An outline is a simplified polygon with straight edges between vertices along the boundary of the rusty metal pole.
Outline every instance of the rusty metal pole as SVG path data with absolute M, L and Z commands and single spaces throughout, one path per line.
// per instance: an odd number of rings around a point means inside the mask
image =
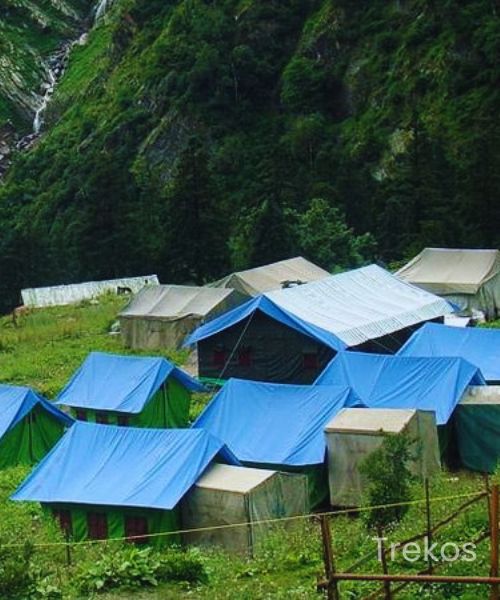
M 499 495 L 499 488 L 498 484 L 494 484 L 491 491 L 490 526 L 491 535 L 490 542 L 490 546 L 491 550 L 490 555 L 490 577 L 498 578 L 499 568 Z M 499 588 L 498 583 L 491 584 L 490 600 L 499 600 Z
M 322 515 L 319 517 L 320 521 L 323 547 L 323 555 L 327 585 L 326 589 L 328 600 L 340 600 L 338 587 L 338 583 L 334 576 L 335 572 L 334 560 L 331 536 L 331 532 L 329 519 L 327 515 Z
M 429 479 L 426 477 L 424 481 L 425 488 L 426 508 L 427 539 L 429 548 L 433 547 L 432 546 L 432 537 L 433 539 L 432 526 L 431 513 L 430 498 Z M 428 554 L 428 570 L 429 574 L 433 574 L 433 563 L 430 551 Z
M 381 553 L 380 560 L 381 558 L 382 569 L 385 576 L 389 574 L 385 547 L 384 540 L 383 530 L 379 526 L 378 531 L 378 536 L 380 541 L 381 547 L 380 546 Z M 392 600 L 391 585 L 389 580 L 383 582 L 385 600 Z

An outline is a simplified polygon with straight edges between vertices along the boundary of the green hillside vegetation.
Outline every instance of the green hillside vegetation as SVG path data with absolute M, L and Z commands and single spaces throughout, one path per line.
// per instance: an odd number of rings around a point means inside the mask
M 199 0 L 116 0 L 105 18 L 91 31 L 88 45 L 75 48 L 69 68 L 46 114 L 51 128 L 34 150 L 19 157 L 0 193 L 0 257 L 2 304 L 13 305 L 19 287 L 154 271 L 166 282 L 201 282 L 224 274 L 228 269 L 251 266 L 301 253 L 331 270 L 374 260 L 402 260 L 426 245 L 498 247 L 500 152 L 499 85 L 500 20 L 492 0 L 443 1 L 417 0 L 350 2 L 343 0 L 225 0 L 210 3 Z

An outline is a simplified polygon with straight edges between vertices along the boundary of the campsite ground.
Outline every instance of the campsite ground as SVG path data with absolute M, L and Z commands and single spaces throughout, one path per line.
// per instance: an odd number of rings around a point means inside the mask
M 215 551 L 194 552 L 188 555 L 191 583 L 160 582 L 130 561 L 130 546 L 112 542 L 96 547 L 82 546 L 72 548 L 72 566 L 67 566 L 64 546 L 35 548 L 29 569 L 33 580 L 30 595 L 10 595 L 16 579 L 23 573 L 4 568 L 5 556 L 22 557 L 21 550 L 2 549 L 1 544 L 62 542 L 60 533 L 38 507 L 9 502 L 8 496 L 28 470 L 20 468 L 0 473 L 0 594 L 4 598 L 90 598 L 97 588 L 102 600 L 162 600 L 179 597 L 248 600 L 271 598 L 311 599 L 320 597 L 315 591 L 316 577 L 323 571 L 318 523 L 299 521 L 287 530 L 277 529 L 268 538 L 253 560 L 231 556 Z M 45 309 L 22 316 L 16 327 L 8 316 L 0 320 L 0 381 L 32 386 L 52 399 L 90 350 L 126 352 L 118 335 L 110 335 L 109 330 L 124 299 L 105 297 L 96 304 L 86 303 L 79 306 Z M 359 516 L 349 515 L 332 518 L 333 538 L 338 570 L 345 570 L 355 561 L 375 549 L 375 542 Z M 431 483 L 432 517 L 434 522 L 446 517 L 465 500 L 462 495 L 483 491 L 485 485 L 479 476 L 465 473 L 444 473 Z M 486 503 L 481 501 L 444 528 L 439 536 L 441 542 L 465 543 L 479 536 L 488 526 Z M 437 588 L 413 586 L 399 596 L 410 599 L 488 598 L 487 589 L 448 585 Z M 477 561 L 471 562 L 458 561 L 440 566 L 438 573 L 486 575 L 488 571 L 488 541 L 479 544 Z M 389 534 L 390 540 L 399 540 L 423 531 L 426 522 L 423 504 L 415 504 L 395 531 Z M 342 598 L 362 598 L 375 589 L 372 584 L 342 584 Z M 395 572 L 415 572 L 427 566 L 421 560 L 408 565 L 400 557 L 388 567 Z M 199 395 L 193 404 L 192 417 L 199 412 L 208 398 Z M 381 572 L 374 556 L 363 567 L 366 572 Z M 168 357 L 182 364 L 188 356 L 185 352 L 168 353 Z M 110 589 L 124 581 L 134 582 L 139 577 L 141 583 L 131 588 Z M 416 500 L 424 497 L 422 485 L 415 483 L 413 494 Z

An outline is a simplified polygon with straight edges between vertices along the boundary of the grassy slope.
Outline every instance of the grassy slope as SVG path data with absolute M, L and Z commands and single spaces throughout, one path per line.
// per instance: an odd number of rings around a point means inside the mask
M 114 297 L 104 297 L 96 305 L 88 304 L 35 311 L 24 318 L 16 329 L 7 316 L 0 321 L 0 381 L 30 385 L 53 397 L 90 350 L 125 352 L 119 336 L 110 336 L 108 330 L 124 300 Z M 190 588 L 181 584 L 164 584 L 153 590 L 133 591 L 134 598 L 157 600 L 183 597 L 225 599 L 287 598 L 308 599 L 318 598 L 315 589 L 316 576 L 322 568 L 318 525 L 300 522 L 288 532 L 278 531 L 269 538 L 254 560 L 249 561 L 216 552 L 204 552 L 203 559 L 209 578 L 206 584 Z M 52 528 L 44 524 L 45 517 L 36 508 L 12 503 L 7 500 L 9 493 L 24 476 L 26 470 L 20 469 L 9 475 L 0 475 L 0 509 L 7 517 L 8 532 L 14 528 L 16 539 L 22 539 L 32 519 L 31 537 L 35 543 L 58 537 Z M 337 568 L 344 569 L 373 548 L 371 536 L 364 528 L 360 519 L 343 516 L 332 521 Z M 97 557 L 95 549 L 84 546 L 75 551 L 75 566 L 69 569 L 64 567 L 64 554 L 61 548 L 43 552 L 43 567 L 47 572 L 47 581 L 55 583 L 64 590 L 64 599 L 77 597 L 71 581 L 76 570 L 88 567 Z M 440 537 L 441 541 L 466 541 L 472 539 L 487 526 L 485 507 L 482 503 L 445 529 Z M 432 483 L 432 496 L 450 496 L 483 490 L 483 485 L 479 477 L 468 474 L 445 474 Z M 478 591 L 455 587 L 419 589 L 415 588 L 405 594 L 404 598 L 460 598 L 469 599 L 482 597 Z M 395 540 L 405 538 L 423 530 L 425 518 L 422 506 L 414 506 L 395 533 L 389 537 Z M 441 571 L 457 574 L 487 574 L 487 544 L 482 544 L 478 563 L 458 563 Z M 433 503 L 432 513 L 435 522 L 443 518 L 464 500 L 455 499 Z M 347 583 L 343 585 L 347 598 L 359 598 L 374 586 Z M 126 600 L 133 592 L 121 591 L 102 595 L 105 600 Z M 379 571 L 377 563 L 373 561 L 365 566 L 367 571 Z M 417 484 L 414 491 L 415 498 L 422 498 L 423 490 Z M 10 537 L 0 524 L 0 538 L 4 540 Z M 176 353 L 172 358 L 182 362 L 186 355 Z M 395 571 L 403 571 L 403 564 L 390 567 Z M 418 570 L 426 566 L 417 562 L 413 568 Z

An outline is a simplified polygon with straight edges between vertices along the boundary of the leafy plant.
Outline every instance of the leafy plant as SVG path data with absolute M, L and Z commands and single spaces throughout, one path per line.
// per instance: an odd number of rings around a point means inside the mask
M 360 466 L 360 473 L 369 481 L 365 500 L 369 506 L 381 507 L 363 513 L 363 517 L 368 528 L 373 529 L 385 529 L 395 526 L 405 515 L 408 511 L 408 505 L 398 506 L 384 506 L 411 501 L 411 483 L 413 478 L 408 466 L 410 457 L 410 448 L 411 442 L 406 433 L 392 435 L 387 435 L 379 448 L 366 457 Z

